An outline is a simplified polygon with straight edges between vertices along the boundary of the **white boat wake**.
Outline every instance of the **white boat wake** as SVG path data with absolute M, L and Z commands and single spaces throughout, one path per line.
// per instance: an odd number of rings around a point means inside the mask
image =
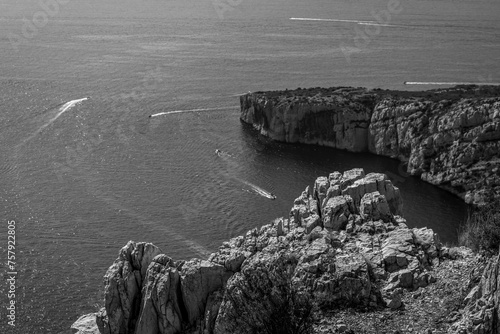
M 62 114 L 70 109 L 76 105 L 84 101 L 89 99 L 89 97 L 85 97 L 85 98 L 74 100 L 67 102 L 60 107 L 58 113 L 52 118 L 47 122 L 41 126 L 30 136 L 22 142 L 19 146 L 25 144 L 36 136 L 47 127 L 50 125 L 59 118 Z
M 253 93 L 250 91 L 246 92 L 248 93 L 243 93 L 231 95 L 228 96 L 230 97 L 234 97 L 241 96 Z
M 239 106 L 230 106 L 228 107 L 208 108 L 191 109 L 185 110 L 177 110 L 165 112 L 162 112 L 150 115 L 149 117 L 157 117 L 157 116 L 173 114 L 180 113 L 190 112 L 209 111 L 219 110 L 232 109 L 239 108 Z
M 264 197 L 274 200 L 277 196 L 272 193 L 254 184 L 236 177 L 230 175 L 230 178 L 242 183 L 250 188 L 250 190 L 246 189 L 242 189 L 243 191 L 252 192 Z M 234 156 L 226 152 L 216 148 L 215 153 L 216 155 L 227 163 L 229 168 L 232 170 L 236 170 L 238 167 L 238 165 L 234 159 Z
M 389 24 L 379 23 L 374 21 L 370 21 L 366 22 L 361 21 L 356 24 L 361 25 L 375 26 L 390 27 L 406 27 L 402 25 L 397 25 Z
M 415 82 L 405 81 L 404 84 L 407 85 L 500 85 L 500 83 L 488 82 L 485 83 L 481 82 Z
M 264 197 L 271 199 L 276 199 L 276 196 L 272 193 L 258 186 L 246 181 L 239 179 L 239 181 L 250 187 L 254 192 Z
M 290 20 L 305 21 L 317 21 L 336 22 L 350 22 L 354 23 L 365 22 L 372 22 L 370 21 L 351 20 L 343 19 L 331 19 L 313 18 L 290 18 Z
M 406 27 L 402 25 L 400 25 L 388 24 L 375 21 L 364 21 L 358 20 L 338 19 L 331 19 L 311 18 L 290 18 L 290 20 L 305 21 L 316 21 L 337 22 L 343 22 L 356 23 L 360 25 L 369 25 L 378 26 L 397 27 Z

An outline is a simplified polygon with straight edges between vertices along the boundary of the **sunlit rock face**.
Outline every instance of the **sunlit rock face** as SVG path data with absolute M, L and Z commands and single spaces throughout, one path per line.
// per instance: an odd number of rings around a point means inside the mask
M 340 88 L 325 96 L 320 92 L 315 95 L 295 95 L 294 91 L 286 92 L 282 95 L 271 97 L 261 94 L 249 94 L 241 97 L 241 119 L 246 122 L 252 124 L 264 134 L 273 139 L 293 143 L 302 143 L 323 145 L 357 152 L 366 151 L 368 147 L 368 131 L 372 110 L 371 105 L 374 101 L 374 96 L 365 93 L 366 89 L 358 90 L 347 88 Z

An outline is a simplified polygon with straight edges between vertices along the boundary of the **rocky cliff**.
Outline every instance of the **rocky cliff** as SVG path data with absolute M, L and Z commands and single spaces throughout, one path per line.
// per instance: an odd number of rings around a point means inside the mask
M 245 95 L 240 98 L 242 121 L 251 124 L 263 134 L 273 139 L 293 143 L 317 144 L 357 152 L 365 151 L 398 159 L 407 163 L 407 173 L 420 176 L 424 180 L 449 190 L 460 196 L 468 203 L 480 205 L 500 200 L 500 87 L 458 86 L 454 88 L 419 92 L 388 91 L 346 87 L 301 89 L 291 91 L 259 92 Z
M 117 259 L 107 271 L 104 281 L 104 306 L 98 313 L 84 316 L 72 326 L 82 333 L 120 334 L 171 333 L 265 333 L 278 326 L 290 333 L 311 320 L 311 315 L 334 310 L 361 309 L 367 311 L 401 309 L 405 306 L 404 297 L 408 291 L 420 291 L 435 282 L 439 272 L 450 273 L 445 264 L 456 258 L 469 258 L 468 263 L 476 263 L 472 255 L 459 250 L 443 247 L 432 230 L 425 228 L 409 228 L 401 216 L 403 205 L 399 191 L 384 174 L 372 173 L 366 175 L 362 169 L 354 169 L 343 173 L 334 172 L 327 176 L 317 178 L 312 189 L 307 188 L 294 202 L 288 218 L 280 219 L 227 241 L 206 260 L 174 261 L 153 244 L 131 241 L 122 248 Z M 481 295 L 488 295 L 494 288 L 482 288 Z M 321 324 L 315 323 L 315 332 L 322 333 Z M 498 271 L 498 266 L 490 269 Z

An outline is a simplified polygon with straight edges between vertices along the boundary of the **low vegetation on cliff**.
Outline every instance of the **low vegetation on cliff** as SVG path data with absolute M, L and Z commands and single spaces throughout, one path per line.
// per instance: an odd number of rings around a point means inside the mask
M 490 255 L 497 254 L 500 246 L 500 209 L 497 202 L 486 206 L 473 209 L 467 220 L 463 225 L 459 231 L 459 243 L 464 246 L 468 247 L 477 252 L 481 252 L 483 251 Z

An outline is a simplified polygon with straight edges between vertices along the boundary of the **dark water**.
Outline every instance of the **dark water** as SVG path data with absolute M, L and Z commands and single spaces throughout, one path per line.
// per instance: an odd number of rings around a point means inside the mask
M 217 249 L 221 242 L 288 213 L 293 199 L 318 176 L 357 167 L 370 171 L 391 173 L 403 195 L 408 225 L 433 227 L 445 242 L 453 242 L 466 210 L 462 202 L 448 193 L 399 172 L 399 162 L 367 154 L 356 154 L 325 148 L 274 143 L 258 135 L 239 121 L 238 94 L 250 91 L 304 87 L 346 85 L 403 89 L 403 81 L 498 81 L 500 46 L 498 38 L 498 1 L 414 1 L 401 3 L 403 9 L 364 44 L 355 44 L 356 29 L 365 27 L 354 22 L 294 21 L 290 17 L 356 20 L 373 20 L 372 14 L 387 9 L 386 1 L 264 1 L 244 0 L 219 16 L 211 1 L 69 1 L 48 17 L 47 24 L 18 41 L 13 35 L 23 36 L 23 18 L 43 17 L 39 2 L 6 0 L 0 3 L 0 181 L 0 205 L 2 263 L 7 259 L 7 220 L 16 220 L 17 319 L 15 330 L 7 325 L 5 310 L 7 299 L 6 285 L 2 285 L 0 333 L 65 333 L 79 315 L 97 310 L 103 275 L 127 240 L 152 241 L 175 259 L 203 256 Z M 148 118 L 152 114 L 170 110 L 217 109 L 172 114 Z M 277 195 L 275 202 L 258 194 L 256 186 Z M 62 113 L 65 103 L 90 96 Z M 217 148 L 229 153 L 220 157 L 213 153 Z

